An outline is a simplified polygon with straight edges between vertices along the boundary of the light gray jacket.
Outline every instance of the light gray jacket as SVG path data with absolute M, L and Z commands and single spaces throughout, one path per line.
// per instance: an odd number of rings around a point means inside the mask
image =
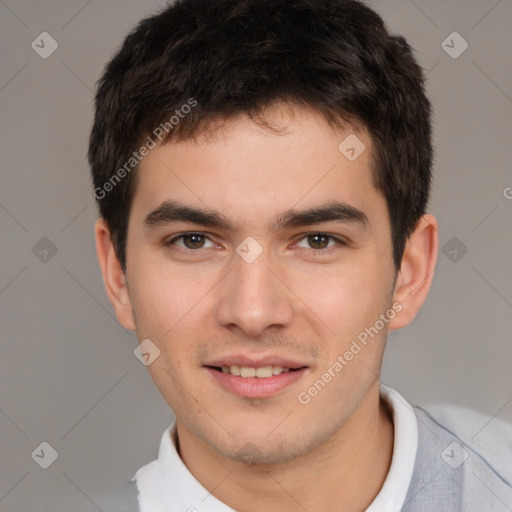
M 413 475 L 402 512 L 512 512 L 512 426 L 496 419 L 492 419 L 469 409 L 442 406 L 429 408 L 429 412 L 422 407 L 414 407 L 418 421 L 418 447 Z

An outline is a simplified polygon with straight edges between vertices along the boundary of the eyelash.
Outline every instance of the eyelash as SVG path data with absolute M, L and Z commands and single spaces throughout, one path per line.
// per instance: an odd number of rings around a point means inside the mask
M 309 236 L 318 235 L 325 236 L 332 240 L 336 241 L 337 245 L 328 248 L 320 249 L 307 249 L 310 253 L 316 256 L 323 256 L 332 254 L 341 248 L 348 245 L 346 241 L 329 234 L 321 232 L 311 232 L 305 234 L 294 243 L 297 243 L 309 237 Z M 182 239 L 186 236 L 191 235 L 196 235 L 210 239 L 205 233 L 197 232 L 186 232 L 174 237 L 165 243 L 166 246 L 172 246 L 177 240 Z M 179 248 L 178 250 L 187 254 L 196 254 L 201 251 L 202 248 L 194 250 L 190 249 Z

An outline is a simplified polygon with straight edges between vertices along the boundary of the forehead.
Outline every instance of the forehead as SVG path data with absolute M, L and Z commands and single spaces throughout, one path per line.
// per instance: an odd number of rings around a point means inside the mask
M 220 121 L 193 139 L 176 142 L 172 141 L 152 149 L 140 164 L 137 187 L 131 212 L 140 219 L 166 201 L 174 200 L 212 210 L 221 211 L 235 222 L 256 224 L 269 221 L 281 212 L 293 208 L 305 208 L 333 201 L 341 201 L 364 212 L 378 206 L 385 206 L 383 197 L 373 188 L 371 139 L 366 131 L 360 128 L 332 129 L 321 116 L 307 109 L 275 109 L 265 116 L 274 129 L 259 125 L 246 116 Z

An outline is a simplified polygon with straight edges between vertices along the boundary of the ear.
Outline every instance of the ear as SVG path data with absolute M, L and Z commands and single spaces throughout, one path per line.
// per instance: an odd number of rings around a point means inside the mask
M 95 228 L 95 234 L 97 255 L 102 274 L 105 287 L 108 297 L 114 308 L 118 319 L 122 326 L 129 330 L 135 330 L 135 323 L 130 299 L 125 276 L 120 263 L 115 252 L 109 229 L 104 219 L 100 218 L 96 221 Z
M 438 247 L 438 224 L 436 218 L 430 214 L 425 214 L 421 218 L 416 229 L 407 240 L 399 272 L 397 276 L 393 298 L 394 302 L 398 303 L 402 306 L 402 310 L 389 324 L 389 329 L 399 329 L 411 323 L 425 301 L 431 286 L 437 261 Z

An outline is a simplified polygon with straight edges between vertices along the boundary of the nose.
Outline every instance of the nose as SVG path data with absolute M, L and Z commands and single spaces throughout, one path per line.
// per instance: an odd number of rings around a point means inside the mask
M 265 251 L 254 261 L 250 264 L 236 254 L 233 266 L 219 284 L 220 296 L 216 312 L 219 325 L 234 330 L 241 330 L 246 336 L 257 337 L 263 335 L 266 330 L 281 328 L 291 325 L 294 313 L 294 302 L 295 296 L 285 283 L 284 277 L 275 265 L 271 265 Z

